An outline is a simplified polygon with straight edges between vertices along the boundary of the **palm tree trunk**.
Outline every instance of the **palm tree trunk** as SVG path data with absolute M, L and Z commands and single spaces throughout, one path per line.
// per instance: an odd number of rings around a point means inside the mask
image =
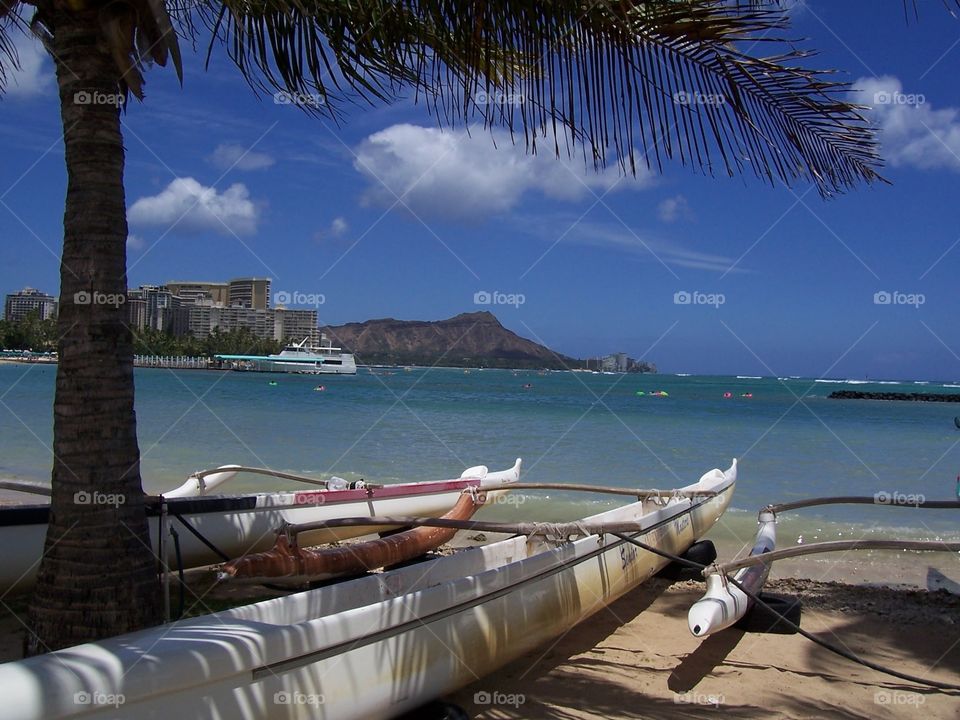
M 126 213 L 123 183 L 124 152 L 120 130 L 116 67 L 98 42 L 100 32 L 95 11 L 70 12 L 58 3 L 52 23 L 68 177 L 61 272 L 57 382 L 55 396 L 51 517 L 38 582 L 32 602 L 25 648 L 28 656 L 145 627 L 160 620 L 155 557 L 152 553 L 141 484 L 135 415 L 131 333 L 126 321 Z

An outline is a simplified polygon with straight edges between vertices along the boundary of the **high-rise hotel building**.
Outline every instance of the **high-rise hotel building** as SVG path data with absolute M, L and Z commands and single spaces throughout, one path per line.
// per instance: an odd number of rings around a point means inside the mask
M 33 288 L 25 287 L 22 291 L 6 295 L 4 319 L 10 322 L 21 322 L 28 314 L 35 313 L 41 321 L 56 317 L 58 304 L 57 298 L 39 291 Z

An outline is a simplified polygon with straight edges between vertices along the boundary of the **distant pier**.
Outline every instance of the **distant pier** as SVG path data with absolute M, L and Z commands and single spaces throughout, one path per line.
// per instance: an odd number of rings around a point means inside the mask
M 827 398 L 832 399 L 859 399 L 928 402 L 960 402 L 960 394 L 936 393 L 909 393 L 887 392 L 870 392 L 846 390 L 832 392 Z
M 217 369 L 220 364 L 208 357 L 172 356 L 152 356 L 136 355 L 134 358 L 134 366 L 145 368 L 184 369 L 196 369 L 200 370 Z

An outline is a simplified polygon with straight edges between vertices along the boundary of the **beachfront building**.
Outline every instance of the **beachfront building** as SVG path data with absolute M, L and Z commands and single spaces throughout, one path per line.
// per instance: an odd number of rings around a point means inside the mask
M 196 304 L 206 304 L 222 306 L 229 305 L 230 284 L 226 282 L 193 282 L 171 281 L 166 283 L 167 288 L 184 302 L 191 305 Z
M 291 340 L 301 341 L 308 336 L 313 343 L 319 339 L 319 334 L 316 310 L 256 309 L 236 306 L 232 307 L 219 307 L 206 304 L 188 306 L 189 317 L 188 322 L 189 333 L 199 339 L 205 338 L 216 329 L 225 332 L 246 329 L 258 338 L 282 341 Z
M 607 356 L 601 359 L 601 370 L 608 372 L 627 372 L 630 361 L 626 353 L 616 353 Z
M 275 322 L 273 339 L 282 341 L 289 340 L 299 341 L 308 338 L 311 345 L 317 345 L 321 339 L 318 327 L 318 315 L 316 310 L 308 310 L 277 308 L 270 311 L 274 314 Z
M 53 318 L 57 315 L 58 300 L 54 297 L 30 287 L 25 287 L 22 291 L 6 295 L 4 319 L 9 322 L 21 322 L 28 314 L 35 313 L 41 321 Z
M 188 314 L 186 304 L 166 286 L 142 285 L 138 288 L 128 290 L 127 296 L 128 316 L 131 327 L 138 330 L 151 329 L 177 336 L 185 335 L 188 329 Z
M 136 329 L 153 328 L 175 336 L 190 335 L 198 339 L 205 339 L 216 330 L 223 332 L 247 330 L 260 339 L 284 342 L 290 340 L 300 341 L 309 337 L 311 345 L 320 341 L 317 310 L 270 308 L 271 278 L 235 278 L 226 282 L 172 281 L 160 286 L 142 286 L 135 290 L 129 290 L 127 303 L 131 326 Z
M 264 278 L 247 277 L 234 279 L 229 281 L 228 300 L 228 305 L 232 307 L 239 306 L 259 310 L 267 310 L 270 306 L 270 298 L 271 278 Z

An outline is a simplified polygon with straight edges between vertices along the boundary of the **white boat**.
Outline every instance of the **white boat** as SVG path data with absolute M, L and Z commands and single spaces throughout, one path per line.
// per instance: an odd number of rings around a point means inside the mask
M 639 501 L 582 520 L 573 540 L 521 535 L 411 566 L 15 662 L 0 665 L 1 717 L 13 720 L 50 720 L 69 717 L 158 719 L 174 717 L 376 720 L 404 713 L 466 685 L 562 633 L 646 580 L 667 562 L 610 533 L 610 523 L 635 522 L 626 535 L 673 553 L 682 553 L 717 521 L 730 502 L 736 479 L 736 463 L 727 471 L 713 470 L 685 489 L 689 495 Z M 590 534 L 589 526 L 600 524 L 602 534 Z
M 198 473 L 167 497 L 148 499 L 147 508 L 151 537 L 158 538 L 165 504 L 169 525 L 177 530 L 183 567 L 196 567 L 267 549 L 274 543 L 276 529 L 286 522 L 295 523 L 322 521 L 342 517 L 377 515 L 439 515 L 453 508 L 465 488 L 476 487 L 495 492 L 518 481 L 522 462 L 519 457 L 511 469 L 489 473 L 485 465 L 468 468 L 458 479 L 348 488 L 339 490 L 325 489 L 260 493 L 231 496 L 201 496 L 245 468 L 226 466 L 210 473 Z M 0 568 L 0 594 L 27 589 L 35 583 L 48 525 L 49 505 L 24 505 L 0 508 L 0 547 L 4 547 L 4 558 Z M 302 538 L 304 545 L 322 544 L 378 531 L 386 528 L 355 527 L 311 532 Z
M 228 354 L 216 355 L 213 357 L 231 368 L 262 372 L 273 372 L 303 374 L 356 374 L 357 370 L 354 356 L 350 353 L 343 352 L 342 348 L 334 347 L 324 334 L 321 334 L 320 345 L 311 345 L 309 336 L 298 343 L 293 343 L 283 348 L 281 353 L 261 356 L 257 355 L 232 355 Z

